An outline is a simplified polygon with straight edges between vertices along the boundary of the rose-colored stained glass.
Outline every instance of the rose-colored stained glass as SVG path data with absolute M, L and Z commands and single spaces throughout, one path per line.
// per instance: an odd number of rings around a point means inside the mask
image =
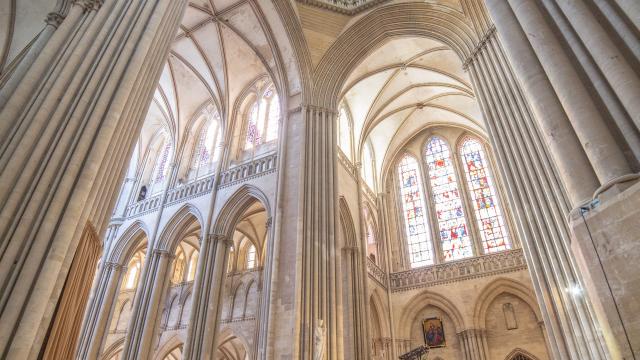
M 417 160 L 410 155 L 406 154 L 402 159 L 398 167 L 398 172 L 400 184 L 400 192 L 403 209 L 409 252 L 411 267 L 418 267 L 433 264 L 433 259 L 432 246 L 430 238 L 424 199 Z
M 488 163 L 482 146 L 479 141 L 472 139 L 466 139 L 461 146 L 461 156 L 463 163 L 473 206 L 480 231 L 484 253 L 491 253 L 510 249 L 511 245 L 491 175 Z
M 425 155 L 437 220 L 443 254 L 445 261 L 461 259 L 473 256 L 473 250 L 471 240 L 469 236 L 462 202 L 454 169 L 448 145 L 439 137 L 433 137 L 426 146 Z

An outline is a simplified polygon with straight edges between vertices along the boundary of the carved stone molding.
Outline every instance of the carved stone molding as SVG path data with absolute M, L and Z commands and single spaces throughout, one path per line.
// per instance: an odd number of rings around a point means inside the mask
M 461 281 L 470 279 L 523 270 L 527 269 L 526 263 L 522 249 L 517 249 L 508 251 L 492 254 L 441 264 L 408 270 L 390 274 L 391 291 L 394 292 L 404 291 Z
M 299 2 L 321 8 L 348 15 L 354 15 L 372 7 L 378 4 L 385 2 L 389 0 L 298 0 Z
M 104 1 L 105 0 L 77 0 L 73 3 L 81 6 L 84 10 L 85 12 L 96 11 L 103 5 Z
M 65 18 L 63 15 L 55 12 L 52 12 L 48 14 L 45 20 L 45 23 L 52 26 L 57 29 Z

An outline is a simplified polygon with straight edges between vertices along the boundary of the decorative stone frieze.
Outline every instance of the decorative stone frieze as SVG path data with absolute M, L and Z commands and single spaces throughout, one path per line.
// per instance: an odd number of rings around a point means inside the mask
M 298 0 L 299 2 L 310 5 L 334 11 L 340 13 L 350 15 L 354 15 L 367 9 L 375 5 L 385 2 L 389 0 Z
M 526 263 L 522 249 L 513 250 L 462 260 L 404 271 L 390 274 L 391 291 L 396 292 L 403 291 L 449 283 L 522 270 L 527 268 Z

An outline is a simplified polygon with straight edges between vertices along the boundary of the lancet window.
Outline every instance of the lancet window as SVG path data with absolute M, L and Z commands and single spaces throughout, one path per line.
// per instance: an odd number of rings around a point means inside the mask
M 351 119 L 347 110 L 346 106 L 344 104 L 340 106 L 337 122 L 338 128 L 338 144 L 340 148 L 345 155 L 349 160 L 353 161 L 353 131 Z
M 448 145 L 439 137 L 433 137 L 427 144 L 425 150 L 425 159 L 427 166 L 439 234 L 444 260 L 455 260 L 473 256 L 473 246 L 468 232 L 462 200 L 460 194 L 454 166 Z
M 424 147 L 425 181 L 423 188 L 419 164 L 411 155 L 405 154 L 398 165 L 399 193 L 405 222 L 408 252 L 411 267 L 430 265 L 438 261 L 449 261 L 467 258 L 476 255 L 508 250 L 512 248 L 505 220 L 490 170 L 489 162 L 482 144 L 479 140 L 469 137 L 460 144 L 458 156 L 453 155 L 447 142 L 441 136 L 432 136 Z M 430 238 L 430 221 L 434 222 L 433 226 L 439 239 L 438 256 L 432 256 L 432 244 Z M 428 191 L 432 206 L 429 210 L 425 205 L 424 191 Z M 467 216 L 475 216 L 477 227 L 470 227 L 472 219 Z
M 267 87 L 265 91 L 259 94 L 254 102 L 250 106 L 247 117 L 247 124 L 245 134 L 246 135 L 244 149 L 248 150 L 260 145 L 277 139 L 281 114 L 279 99 L 278 95 L 275 90 L 275 88 L 272 84 Z
M 476 139 L 468 138 L 461 145 L 460 152 L 470 193 L 471 200 L 480 232 L 484 253 L 491 253 L 506 250 L 511 248 L 509 237 L 498 198 L 482 144 Z
M 168 139 L 164 139 L 159 152 L 154 166 L 152 175 L 150 183 L 151 193 L 155 194 L 162 191 L 162 186 L 167 178 L 169 166 L 170 156 L 171 158 L 172 147 L 171 143 Z
M 409 251 L 409 255 L 411 267 L 418 267 L 434 264 L 431 239 L 430 238 L 427 216 L 418 162 L 412 155 L 405 154 L 400 162 L 398 166 L 398 172 L 400 184 L 400 193 L 405 223 L 406 233 Z
M 247 251 L 246 260 L 246 267 L 247 269 L 251 269 L 255 268 L 256 264 L 256 249 L 254 245 L 250 245 Z
M 140 276 L 143 263 L 145 255 L 144 250 L 138 250 L 132 257 L 128 264 L 127 269 L 125 284 L 125 289 L 134 289 L 137 285 Z
M 371 141 L 367 141 L 363 149 L 362 160 L 362 175 L 365 182 L 371 189 L 375 190 L 375 160 L 373 148 Z
M 220 124 L 220 118 L 217 110 L 203 125 L 200 130 L 195 145 L 191 166 L 192 177 L 196 179 L 210 174 L 214 170 L 212 165 L 219 160 L 221 153 L 220 143 L 222 138 L 222 130 Z

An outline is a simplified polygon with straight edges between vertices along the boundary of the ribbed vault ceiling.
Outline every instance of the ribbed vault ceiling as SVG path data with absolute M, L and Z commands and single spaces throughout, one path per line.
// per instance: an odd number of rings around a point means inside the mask
M 270 40 L 270 30 L 258 5 L 254 1 L 234 0 L 195 0 L 190 1 L 159 81 L 142 134 L 154 134 L 154 128 L 161 126 L 166 128 L 177 143 L 182 141 L 190 123 L 208 103 L 213 103 L 221 114 L 232 114 L 234 104 L 244 90 L 260 77 L 268 76 L 277 83 L 276 52 Z
M 370 138 L 374 148 L 378 177 L 386 161 L 396 153 L 401 146 L 423 129 L 429 125 L 444 124 L 464 127 L 483 133 L 481 113 L 474 96 L 468 75 L 463 69 L 461 61 L 455 52 L 440 42 L 425 38 L 400 38 L 389 41 L 368 55 L 349 76 L 342 91 L 343 100 L 351 112 L 354 124 L 354 137 L 360 153 L 364 143 Z

